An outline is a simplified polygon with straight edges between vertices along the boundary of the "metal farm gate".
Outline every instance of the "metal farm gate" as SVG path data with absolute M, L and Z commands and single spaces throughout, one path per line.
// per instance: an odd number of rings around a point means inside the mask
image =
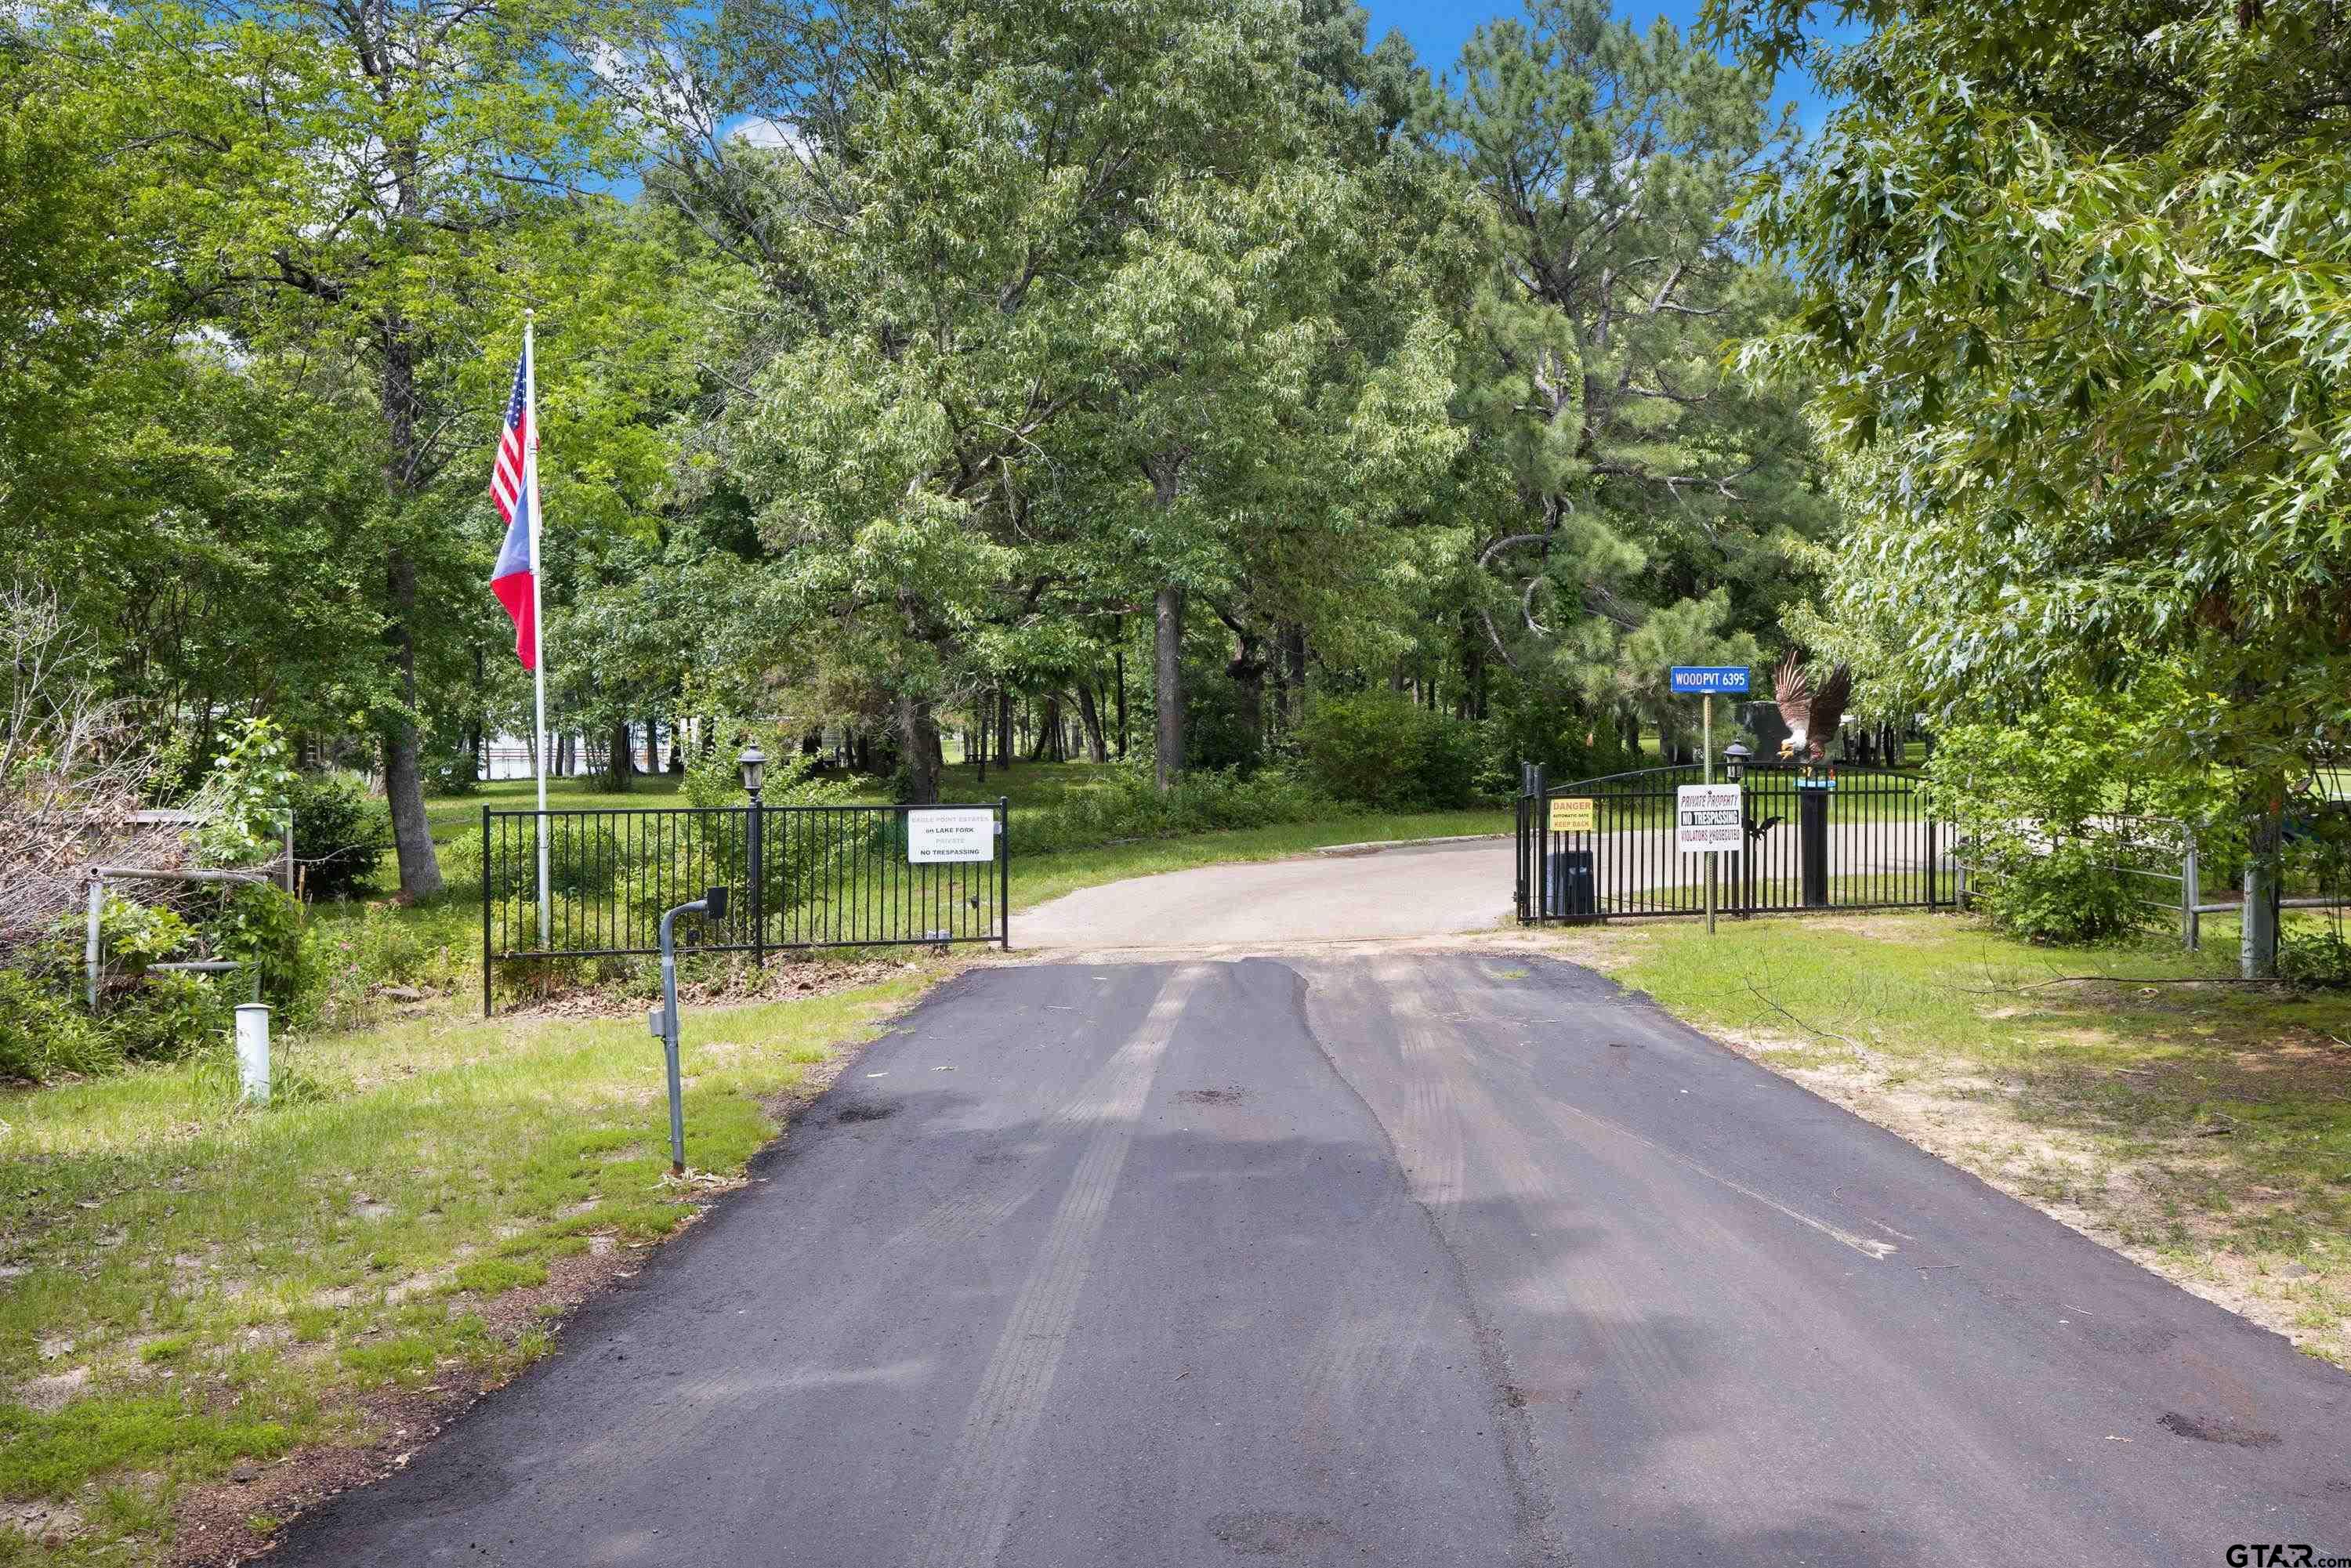
M 492 1009 L 491 981 L 496 960 L 657 956 L 661 913 L 721 885 L 731 893 L 726 918 L 698 930 L 697 952 L 745 953 L 762 965 L 769 952 L 791 949 L 1008 942 L 1008 846 L 1007 801 L 967 806 L 865 805 L 482 811 L 484 1016 Z M 985 858 L 923 859 L 912 842 L 924 819 L 959 818 L 987 842 Z
M 1713 857 L 1679 853 L 1675 843 L 1677 789 L 1706 781 L 1698 765 L 1656 768 L 1552 786 L 1538 767 L 1525 768 L 1517 813 L 1516 909 L 1521 924 L 1599 921 L 1617 916 L 1704 914 L 1706 860 L 1719 861 L 1718 909 L 1723 915 L 1945 906 L 1959 891 L 1947 833 L 1928 810 L 1915 772 L 1847 765 L 1748 762 L 1736 779 L 1719 772 L 1718 780 L 1741 785 L 1742 851 Z

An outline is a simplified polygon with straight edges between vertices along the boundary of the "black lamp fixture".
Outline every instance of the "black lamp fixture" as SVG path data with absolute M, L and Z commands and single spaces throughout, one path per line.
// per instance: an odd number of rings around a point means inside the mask
M 756 801 L 761 793 L 768 759 L 756 742 L 746 747 L 738 757 L 738 768 L 746 791 Z

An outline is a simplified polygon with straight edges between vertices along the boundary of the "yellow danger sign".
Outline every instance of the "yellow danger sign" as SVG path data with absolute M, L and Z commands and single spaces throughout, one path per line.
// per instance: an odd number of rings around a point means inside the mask
M 1552 832 L 1592 832 L 1595 827 L 1595 801 L 1589 798 L 1562 798 L 1550 801 L 1549 828 Z

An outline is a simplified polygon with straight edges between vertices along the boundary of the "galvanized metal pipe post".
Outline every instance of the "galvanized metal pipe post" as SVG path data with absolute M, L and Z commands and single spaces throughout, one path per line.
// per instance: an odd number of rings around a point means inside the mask
M 685 1171 L 684 1143 L 680 1050 L 680 1025 L 676 991 L 674 922 L 680 914 L 701 913 L 713 921 L 725 919 L 727 891 L 723 887 L 711 887 L 701 899 L 669 909 L 660 917 L 659 935 L 664 1003 L 649 1019 L 653 1032 L 664 1040 L 674 1175 L 682 1176 Z
M 2186 826 L 2182 876 L 2182 940 L 2187 950 L 2192 952 L 2200 950 L 2200 873 L 2198 841 L 2193 826 Z
M 751 937 L 755 968 L 764 970 L 765 955 L 763 808 L 760 789 L 754 787 L 747 791 L 749 800 L 747 844 L 749 917 L 752 928 Z

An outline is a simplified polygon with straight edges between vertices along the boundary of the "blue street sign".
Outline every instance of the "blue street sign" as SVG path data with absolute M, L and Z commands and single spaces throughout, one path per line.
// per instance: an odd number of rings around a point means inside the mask
M 1750 690 L 1750 669 L 1743 666 L 1672 666 L 1670 672 L 1670 690 L 1676 694 L 1698 695 L 1717 694 L 1747 694 Z

